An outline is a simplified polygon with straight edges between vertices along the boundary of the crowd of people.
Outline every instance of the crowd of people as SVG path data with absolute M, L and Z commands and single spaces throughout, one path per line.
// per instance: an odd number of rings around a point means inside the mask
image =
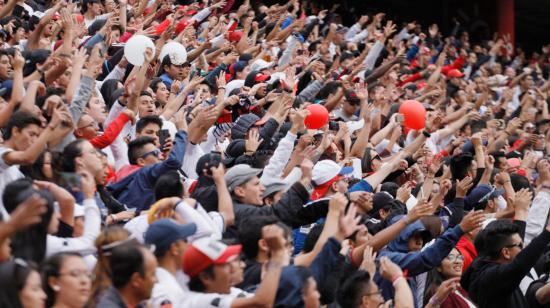
M 437 26 L 388 19 L 384 13 L 358 15 L 356 20 L 343 20 L 339 6 L 295 0 L 269 6 L 255 1 L 214 0 L 188 1 L 162 0 L 5 0 L 0 6 L 0 307 L 345 307 L 548 307 L 550 303 L 550 220 L 550 99 L 550 44 L 531 54 L 515 47 L 507 34 L 472 42 L 466 29 L 458 21 L 451 33 L 442 33 Z M 125 43 L 139 35 L 149 37 L 155 46 L 144 48 L 142 65 L 132 65 Z M 319 129 L 308 124 L 314 105 L 322 106 L 331 116 Z M 186 56 L 172 51 L 160 57 L 164 47 L 174 42 L 184 45 Z M 399 110 L 411 100 L 421 108 L 415 118 Z

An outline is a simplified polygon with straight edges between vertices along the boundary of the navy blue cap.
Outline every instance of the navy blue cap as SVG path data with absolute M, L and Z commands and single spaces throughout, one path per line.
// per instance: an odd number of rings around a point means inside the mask
M 465 199 L 465 203 L 472 207 L 473 207 L 477 204 L 486 202 L 491 199 L 495 198 L 504 194 L 504 190 L 500 189 L 493 188 L 492 186 L 485 184 L 480 184 L 475 187 L 472 191 Z
M 188 237 L 196 233 L 197 227 L 195 223 L 183 224 L 179 224 L 172 220 L 164 218 L 166 219 L 161 219 L 154 222 L 149 226 L 144 236 L 145 243 L 151 245 L 155 245 L 155 255 L 162 256 L 170 247 L 173 243 L 179 240 L 187 240 Z

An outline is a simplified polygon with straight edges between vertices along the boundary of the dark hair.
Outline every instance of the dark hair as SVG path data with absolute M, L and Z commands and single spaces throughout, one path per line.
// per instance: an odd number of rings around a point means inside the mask
M 23 307 L 19 297 L 20 292 L 24 287 L 28 278 L 32 271 L 37 271 L 36 266 L 30 262 L 28 263 L 20 259 L 16 259 L 0 263 L 0 307 L 21 308 Z
M 423 297 L 423 305 L 427 305 L 427 304 L 431 298 L 436 292 L 442 282 L 446 280 L 443 276 L 441 272 L 440 272 L 435 268 L 428 272 L 426 280 L 424 296 Z
M 516 192 L 524 188 L 529 189 L 533 193 L 533 189 L 527 177 L 521 175 L 516 173 L 511 173 L 510 176 L 511 184 L 515 192 Z
M 137 159 L 144 153 L 141 153 L 142 148 L 147 144 L 153 144 L 155 143 L 153 138 L 148 136 L 142 136 L 128 143 L 128 155 L 129 163 L 135 165 L 137 164 Z
M 60 159 L 61 161 L 59 165 L 61 166 L 61 171 L 66 172 L 76 172 L 76 166 L 75 159 L 81 155 L 82 151 L 80 146 L 86 139 L 77 139 L 68 144 L 64 149 L 61 155 Z
M 69 252 L 60 252 L 62 253 L 57 253 L 51 256 L 45 260 L 41 267 L 42 277 L 42 286 L 47 296 L 46 307 L 51 307 L 54 305 L 55 301 L 56 292 L 52 289 L 47 280 L 51 277 L 59 277 L 61 268 L 63 264 L 68 257 L 75 257 L 82 258 L 81 254 Z
M 53 214 L 54 210 L 53 204 L 54 200 L 51 194 L 47 191 L 41 190 L 37 190 L 32 187 L 32 181 L 29 179 L 19 179 L 8 184 L 5 189 L 2 200 L 5 208 L 8 213 L 12 213 L 18 206 L 34 194 L 38 195 L 47 201 L 46 212 L 41 217 L 41 222 L 21 231 L 17 232 L 12 239 L 11 248 L 12 246 L 12 254 L 16 257 L 21 258 L 25 260 L 32 261 L 38 264 L 44 259 L 46 251 L 46 240 L 48 232 L 48 226 Z
M 268 215 L 254 215 L 244 218 L 238 227 L 238 237 L 242 245 L 242 251 L 247 258 L 252 259 L 256 258 L 259 251 L 258 246 L 258 242 L 262 237 L 262 228 L 267 225 L 275 224 L 279 222 L 279 220 L 276 216 Z
M 162 79 L 159 77 L 155 77 L 150 81 L 149 86 L 153 91 L 153 92 L 157 93 L 156 92 L 158 88 L 158 84 L 160 83 L 163 83 Z
M 42 109 L 47 99 L 51 96 L 56 95 L 62 98 L 63 97 L 65 93 L 65 89 L 64 89 L 60 87 L 48 87 L 46 90 L 45 94 L 43 96 L 39 96 L 36 100 L 36 105 Z
M 199 275 L 203 275 L 213 279 L 215 279 L 214 265 L 211 265 L 205 269 L 198 275 L 191 277 L 188 283 L 188 286 L 190 291 L 199 292 L 203 292 L 206 290 L 206 286 L 203 283 Z
M 44 174 L 42 170 L 46 153 L 52 153 L 47 149 L 40 154 L 32 165 L 21 165 L 19 168 L 21 172 L 22 173 L 27 177 L 36 180 L 40 180 L 45 181 L 52 180 L 47 178 Z M 53 162 L 53 157 L 52 160 Z
M 114 287 L 119 289 L 128 283 L 134 273 L 139 273 L 142 278 L 145 274 L 144 255 L 142 251 L 143 247 L 134 243 L 127 243 L 129 244 L 124 244 L 113 249 L 110 257 L 111 277 L 110 277 Z
M 342 86 L 340 81 L 330 81 L 322 87 L 316 96 L 316 99 L 325 99 L 331 94 L 332 94 L 336 93 L 337 89 Z
M 168 197 L 182 197 L 184 192 L 182 183 L 178 172 L 174 170 L 171 170 L 159 177 L 156 182 L 154 188 L 155 199 L 158 200 Z
M 3 132 L 3 140 L 9 140 L 12 136 L 12 131 L 14 127 L 15 127 L 21 130 L 31 125 L 36 125 L 40 127 L 41 123 L 40 119 L 30 112 L 20 110 L 13 113 L 4 127 Z
M 394 182 L 386 182 L 382 184 L 381 189 L 380 191 L 384 191 L 390 194 L 394 198 L 396 198 L 397 190 L 399 189 L 399 185 Z
M 362 296 L 365 292 L 368 287 L 369 282 L 371 278 L 369 273 L 365 271 L 359 270 L 350 275 L 340 286 L 337 295 L 337 301 L 340 306 L 345 307 L 358 307 Z
M 520 231 L 518 226 L 509 220 L 497 220 L 488 224 L 485 229 L 480 232 L 476 238 L 474 244 L 480 256 L 488 258 L 491 260 L 499 259 L 501 250 L 507 245 L 510 244 L 510 237 L 514 234 L 519 234 Z
M 161 120 L 159 116 L 153 115 L 149 115 L 151 116 L 145 116 L 139 119 L 136 125 L 136 131 L 137 133 L 141 133 L 144 128 L 148 125 L 152 123 L 157 124 L 161 129 L 163 125 L 163 123 L 162 118 Z
M 114 95 L 113 95 L 118 88 L 118 83 L 121 81 L 114 79 L 108 79 L 110 80 L 105 80 L 101 86 L 100 91 L 103 97 L 108 108 L 109 109 L 111 108 L 115 101 L 119 97 L 114 97 Z

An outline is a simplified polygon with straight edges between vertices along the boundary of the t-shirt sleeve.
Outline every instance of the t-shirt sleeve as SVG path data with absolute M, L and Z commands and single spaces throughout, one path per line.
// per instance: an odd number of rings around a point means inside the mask
M 211 212 L 208 213 L 208 214 L 212 219 L 212 220 L 214 223 L 214 225 L 220 233 L 223 233 L 224 231 L 224 218 L 219 212 L 213 211 Z
M 0 147 L 0 172 L 2 172 L 6 170 L 11 167 L 10 165 L 5 162 L 4 157 L 5 154 L 13 151 L 13 149 L 4 147 Z

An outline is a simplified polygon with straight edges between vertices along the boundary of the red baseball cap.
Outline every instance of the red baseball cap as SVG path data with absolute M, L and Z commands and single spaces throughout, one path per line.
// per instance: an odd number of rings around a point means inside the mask
M 263 82 L 270 79 L 270 75 L 269 75 L 258 73 L 255 77 L 255 82 Z
M 243 33 L 242 31 L 233 31 L 228 34 L 228 40 L 231 42 L 236 42 L 240 41 L 241 37 L 242 37 Z
M 447 74 L 447 76 L 453 78 L 453 77 L 460 78 L 464 77 L 464 73 L 457 69 L 451 69 Z
M 202 238 L 195 241 L 184 250 L 182 266 L 184 273 L 191 277 L 197 276 L 201 272 L 212 265 L 219 264 L 225 264 L 234 260 L 239 256 L 242 249 L 242 245 L 226 245 L 220 241 L 209 237 Z

